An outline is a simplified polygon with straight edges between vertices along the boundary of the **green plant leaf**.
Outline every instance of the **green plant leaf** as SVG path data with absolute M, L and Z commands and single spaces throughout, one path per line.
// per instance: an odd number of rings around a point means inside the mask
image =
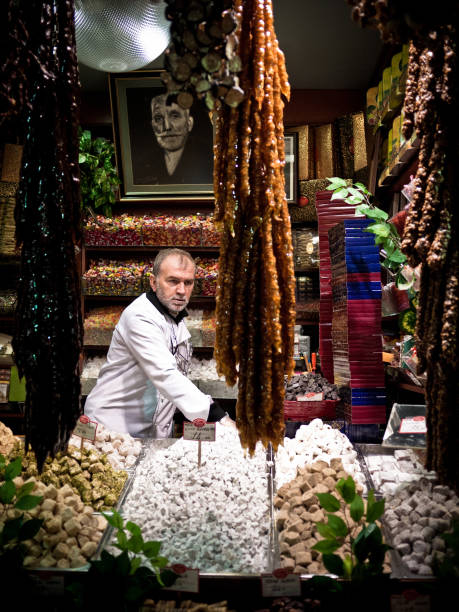
M 364 505 L 362 497 L 356 494 L 350 505 L 350 512 L 352 519 L 356 522 L 360 521 L 364 513 Z
M 130 574 L 131 564 L 128 553 L 127 551 L 123 551 L 121 554 L 116 557 L 115 562 L 115 573 L 121 576 L 126 576 Z
M 16 494 L 17 498 L 30 494 L 34 488 L 36 483 L 33 480 L 32 482 L 28 482 L 23 485 L 17 490 Z
M 403 290 L 407 290 L 411 288 L 414 284 L 415 281 L 414 276 L 414 274 L 411 280 L 406 280 L 401 271 L 397 273 L 396 280 L 396 285 L 398 289 Z
M 348 533 L 348 529 L 345 523 L 341 518 L 337 516 L 332 514 L 328 514 L 328 523 L 335 537 L 345 537 Z
M 14 507 L 23 510 L 29 510 L 36 507 L 40 502 L 43 498 L 42 496 L 28 495 L 24 495 L 15 503 Z
M 325 539 L 316 543 L 312 548 L 312 549 L 325 554 L 330 554 L 339 548 L 340 548 L 341 544 L 338 540 L 334 539 Z
M 342 558 L 338 555 L 334 554 L 330 554 L 324 553 L 322 559 L 325 567 L 329 572 L 338 576 L 343 576 L 344 572 L 344 564 Z
M 400 263 L 404 263 L 406 260 L 406 256 L 399 250 L 401 249 L 396 248 L 394 252 L 391 254 L 390 259 L 395 262 Z
M 22 466 L 22 458 L 19 456 L 8 464 L 5 469 L 4 476 L 5 480 L 12 480 L 21 474 Z
M 334 191 L 331 197 L 331 201 L 339 199 L 344 200 L 348 195 L 348 190 L 345 188 L 338 188 L 340 189 Z
M 86 162 L 87 157 L 85 153 L 81 153 L 80 151 L 79 156 L 79 160 L 78 158 L 79 164 L 82 164 Z
M 3 469 L 6 463 L 6 460 L 3 454 L 0 453 L 0 469 Z
M 338 499 L 333 495 L 329 493 L 317 493 L 316 495 L 318 499 L 321 506 L 328 512 L 335 512 L 340 509 L 340 503 Z
M 167 558 L 166 557 L 158 556 L 155 561 L 155 565 L 159 568 L 163 568 L 167 566 L 169 562 Z
M 120 530 L 119 530 L 116 537 L 117 542 L 117 546 L 120 550 L 125 551 L 127 550 L 128 544 L 128 539 L 124 531 Z
M 131 560 L 131 569 L 130 573 L 131 575 L 135 573 L 138 569 L 140 567 L 142 560 L 140 557 L 136 557 Z
M 33 538 L 38 532 L 43 524 L 44 520 L 35 518 L 25 521 L 19 530 L 18 537 L 19 541 L 24 541 Z
M 376 207 L 369 207 L 369 211 L 365 213 L 367 217 L 377 220 L 380 219 L 385 221 L 387 220 L 389 215 L 384 211 Z
M 380 518 L 384 512 L 385 500 L 383 499 L 372 504 L 371 508 L 367 510 L 366 516 L 367 522 L 372 523 Z
M 17 538 L 19 534 L 20 529 L 23 523 L 23 516 L 21 515 L 20 517 L 13 519 L 8 519 L 4 524 L 2 535 L 3 545 L 10 541 Z
M 374 523 L 371 523 L 363 527 L 352 544 L 352 549 L 358 560 L 362 563 L 368 558 L 371 553 L 375 554 L 377 550 L 382 544 L 382 535 L 378 526 Z
M 350 555 L 346 555 L 343 561 L 343 574 L 345 578 L 350 579 L 352 575 L 354 565 L 353 562 L 352 558 Z
M 127 549 L 133 553 L 137 553 L 141 552 L 143 545 L 143 539 L 141 535 L 140 536 L 136 535 L 133 535 L 132 537 L 127 540 Z
M 316 523 L 317 530 L 322 537 L 329 539 L 333 538 L 338 534 L 335 534 L 329 525 L 324 523 L 316 522 L 315 525 Z
M 352 187 L 348 187 L 348 190 L 351 195 L 360 198 L 360 200 L 364 200 L 364 196 L 360 189 L 355 189 L 357 188 L 350 186 Z
M 357 205 L 361 203 L 364 198 L 360 195 L 361 196 L 349 196 L 345 198 L 345 202 L 351 205 Z
M 327 180 L 331 182 L 331 185 L 327 187 L 328 190 L 335 189 L 338 187 L 344 187 L 348 186 L 346 180 L 339 177 L 335 177 L 329 178 L 327 176 Z
M 356 215 L 361 214 L 367 216 L 367 211 L 371 210 L 370 206 L 367 204 L 361 204 L 356 207 L 355 212 Z
M 150 541 L 148 542 L 144 542 L 143 547 L 143 551 L 144 555 L 150 558 L 156 557 L 159 553 L 161 547 L 161 543 L 159 542 Z
M 124 523 L 123 519 L 119 513 L 115 511 L 114 512 L 109 514 L 103 513 L 102 514 L 106 519 L 109 524 L 113 527 L 119 529 L 123 529 L 124 527 Z
M 385 237 L 389 236 L 390 232 L 390 228 L 388 223 L 374 223 L 370 225 L 369 225 L 364 231 L 372 233 L 379 236 Z
M 141 528 L 136 524 L 130 521 L 128 521 L 125 526 L 126 531 L 127 530 L 133 535 L 138 537 L 142 537 Z
M 4 504 L 8 504 L 12 502 L 16 492 L 16 486 L 10 479 L 4 482 L 0 488 L 0 502 Z
M 363 183 L 357 182 L 353 184 L 364 193 L 367 195 L 371 195 L 371 193 Z
M 355 482 L 350 475 L 346 480 L 341 478 L 336 485 L 336 489 L 337 489 L 341 496 L 347 503 L 351 503 L 354 498 L 355 494 Z

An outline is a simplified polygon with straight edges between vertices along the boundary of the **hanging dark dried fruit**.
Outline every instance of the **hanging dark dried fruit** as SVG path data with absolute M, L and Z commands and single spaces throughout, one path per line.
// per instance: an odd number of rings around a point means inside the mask
M 184 2 L 177 2 L 173 0 L 167 0 L 166 16 L 171 22 L 171 44 L 166 52 L 165 67 L 172 79 L 167 80 L 168 91 L 176 93 L 181 91 L 190 93 L 204 100 L 208 108 L 212 109 L 216 99 L 226 100 L 233 106 L 240 104 L 242 90 L 237 79 L 242 67 L 237 51 L 239 42 L 236 34 L 238 21 L 237 15 L 230 0 L 215 0 Z M 207 87 L 202 81 L 208 81 Z

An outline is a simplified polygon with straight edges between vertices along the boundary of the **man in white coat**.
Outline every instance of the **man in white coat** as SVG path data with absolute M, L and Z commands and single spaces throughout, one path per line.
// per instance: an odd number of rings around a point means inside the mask
M 194 284 L 195 264 L 190 254 L 180 249 L 163 249 L 157 256 L 154 262 L 150 284 L 152 289 L 134 300 L 123 312 L 115 328 L 105 363 L 101 369 L 97 383 L 88 396 L 85 405 L 85 415 L 111 430 L 130 433 L 134 437 L 166 438 L 172 436 L 173 420 L 176 407 L 190 422 L 197 418 L 213 421 L 233 422 L 211 397 L 201 392 L 186 376 L 191 355 L 190 334 L 183 321 Z

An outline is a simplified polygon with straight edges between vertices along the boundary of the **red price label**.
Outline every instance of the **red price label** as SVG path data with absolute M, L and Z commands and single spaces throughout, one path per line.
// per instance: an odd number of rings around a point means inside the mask
M 177 574 L 183 574 L 187 571 L 187 567 L 185 565 L 181 564 L 175 564 L 171 566 L 172 571 Z
M 206 421 L 205 420 L 201 418 L 196 418 L 198 419 L 194 419 L 192 422 L 194 426 L 199 428 L 203 427 L 206 423 Z
M 85 415 L 81 415 L 79 419 L 79 420 L 82 424 L 86 424 L 90 422 L 90 418 Z
M 273 571 L 273 574 L 276 578 L 281 579 L 285 578 L 290 572 L 289 571 L 287 568 L 278 568 Z

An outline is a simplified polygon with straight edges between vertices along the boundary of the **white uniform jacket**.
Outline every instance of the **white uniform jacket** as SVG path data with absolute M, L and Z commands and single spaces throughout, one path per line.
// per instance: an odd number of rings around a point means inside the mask
M 115 328 L 105 364 L 101 368 L 97 383 L 88 396 L 85 405 L 85 415 L 113 431 L 127 432 L 136 437 L 166 438 L 172 434 L 173 418 L 176 407 L 190 420 L 197 418 L 207 419 L 212 398 L 204 394 L 182 373 L 191 356 L 190 334 L 181 317 L 176 321 L 166 313 L 164 308 L 162 313 L 144 293 L 124 310 Z

